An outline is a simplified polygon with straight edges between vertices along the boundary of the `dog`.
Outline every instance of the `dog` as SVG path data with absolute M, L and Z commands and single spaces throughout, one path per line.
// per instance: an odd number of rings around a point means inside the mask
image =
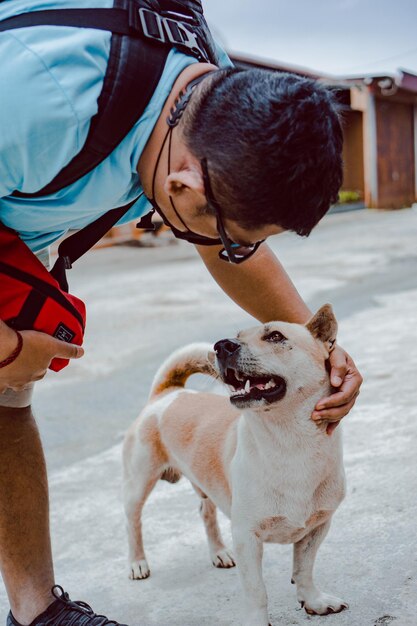
M 221 340 L 214 345 L 194 344 L 176 352 L 161 366 L 154 379 L 148 404 L 126 435 L 123 448 L 124 468 L 124 500 L 128 532 L 130 578 L 145 579 L 151 574 L 143 548 L 141 516 L 145 501 L 160 478 L 175 483 L 183 475 L 188 478 L 200 498 L 200 509 L 207 536 L 211 560 L 216 567 L 233 567 L 236 562 L 244 594 L 245 608 L 241 623 L 250 626 L 268 626 L 267 595 L 262 576 L 263 541 L 293 545 L 293 566 L 292 581 L 297 587 L 297 599 L 308 613 L 322 615 L 338 612 L 349 606 L 344 600 L 320 591 L 313 581 L 313 567 L 317 551 L 328 531 L 332 515 L 344 498 L 345 486 L 340 427 L 329 436 L 325 423 L 318 424 L 310 418 L 317 401 L 331 392 L 326 362 L 336 342 L 337 323 L 330 305 L 325 305 L 304 325 L 280 322 L 272 322 L 239 332 L 235 338 Z M 184 389 L 185 382 L 193 373 L 204 373 L 219 379 L 230 388 L 230 397 Z M 224 545 L 216 519 L 216 506 L 230 518 L 235 557 Z

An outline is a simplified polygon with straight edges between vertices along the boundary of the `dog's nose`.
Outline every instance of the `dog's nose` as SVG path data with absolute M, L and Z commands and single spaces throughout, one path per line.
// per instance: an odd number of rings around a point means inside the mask
M 234 353 L 240 348 L 240 344 L 238 341 L 231 339 L 224 339 L 217 342 L 214 346 L 214 350 L 216 354 L 219 359 L 225 359 L 230 356 Z

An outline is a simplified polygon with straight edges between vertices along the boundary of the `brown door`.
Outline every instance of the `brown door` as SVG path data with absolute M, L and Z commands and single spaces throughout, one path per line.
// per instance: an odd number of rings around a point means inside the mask
M 384 100 L 376 100 L 377 143 L 378 165 L 378 192 L 377 207 L 382 208 L 398 208 L 411 206 L 415 199 L 414 140 L 414 118 L 412 105 Z
M 343 115 L 343 130 L 344 138 L 343 151 L 344 173 L 342 189 L 358 192 L 362 200 L 364 197 L 364 173 L 363 136 L 363 115 L 361 111 L 352 110 L 347 112 Z

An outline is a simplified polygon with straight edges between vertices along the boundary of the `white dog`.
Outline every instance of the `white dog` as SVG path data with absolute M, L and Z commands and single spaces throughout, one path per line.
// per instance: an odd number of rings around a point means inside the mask
M 141 513 L 146 499 L 159 479 L 175 482 L 184 474 L 190 481 L 201 499 L 201 512 L 206 530 L 212 563 L 218 567 L 233 567 L 234 559 L 224 546 L 216 520 L 216 506 L 231 519 L 235 558 L 244 592 L 245 610 L 242 623 L 252 626 L 268 626 L 267 595 L 262 576 L 263 542 L 294 543 L 293 580 L 297 587 L 297 598 L 308 613 L 322 615 L 343 610 L 348 605 L 340 598 L 321 592 L 314 584 L 312 574 L 316 553 L 329 528 L 332 515 L 344 497 L 345 489 L 340 427 L 330 437 L 326 432 L 326 424 L 317 425 L 310 417 L 318 400 L 331 392 L 325 364 L 336 340 L 337 324 L 330 305 L 326 305 L 305 325 L 273 322 L 240 332 L 235 339 L 226 339 L 215 343 L 214 350 L 208 345 L 192 345 L 173 354 L 162 366 L 155 377 L 148 404 L 127 434 L 124 445 L 124 493 L 130 553 L 130 576 L 134 579 L 147 578 L 150 574 L 143 547 L 141 524 Z M 198 371 L 220 378 L 231 388 L 230 398 L 212 393 L 202 393 L 183 389 L 187 378 Z

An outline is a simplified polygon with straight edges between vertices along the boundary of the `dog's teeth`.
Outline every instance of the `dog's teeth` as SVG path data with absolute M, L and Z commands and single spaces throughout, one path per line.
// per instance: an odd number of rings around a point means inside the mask
M 251 380 L 247 379 L 244 389 L 245 393 L 248 393 L 250 390 L 250 381 Z
M 234 397 L 244 397 L 246 395 L 244 391 L 245 390 L 240 390 L 231 394 L 233 398 Z
M 269 389 L 275 386 L 275 383 L 272 378 L 265 386 L 265 389 Z

